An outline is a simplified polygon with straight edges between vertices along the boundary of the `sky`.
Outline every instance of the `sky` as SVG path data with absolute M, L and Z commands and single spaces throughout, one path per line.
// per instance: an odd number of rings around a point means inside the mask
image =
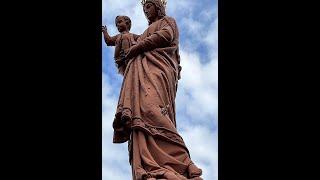
M 191 158 L 196 165 L 203 170 L 202 178 L 206 180 L 217 180 L 218 174 L 218 88 L 218 35 L 217 0 L 203 0 L 199 1 L 191 0 L 168 0 L 166 10 L 167 15 L 175 18 L 180 32 L 180 45 L 179 43 L 182 71 L 178 86 L 176 101 L 177 114 L 176 115 L 178 132 L 183 138 L 190 152 Z M 122 76 L 118 74 L 113 60 L 114 47 L 108 47 L 102 40 L 102 65 L 103 69 L 102 78 L 102 138 L 102 180 L 132 180 L 131 169 L 128 158 L 128 152 L 127 143 L 117 144 L 112 144 L 113 130 L 112 125 L 119 95 L 122 80 Z M 141 35 L 148 26 L 147 20 L 144 16 L 140 0 L 124 0 L 118 1 L 106 0 L 102 0 L 102 24 L 107 26 L 110 35 L 116 35 L 118 32 L 114 23 L 114 20 L 117 15 L 128 15 L 133 23 L 130 32 Z

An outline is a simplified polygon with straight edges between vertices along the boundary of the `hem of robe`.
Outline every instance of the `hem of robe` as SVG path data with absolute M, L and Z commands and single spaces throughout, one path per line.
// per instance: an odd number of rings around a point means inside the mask
M 123 123 L 129 122 L 127 126 L 122 126 L 116 127 L 119 125 L 115 125 L 118 123 L 114 123 L 114 132 L 113 139 L 113 143 L 124 143 L 130 140 L 131 131 L 134 129 L 138 129 L 156 138 L 166 140 L 183 147 L 188 153 L 188 154 L 190 158 L 189 152 L 184 142 L 182 137 L 177 133 L 171 130 L 164 127 L 159 127 L 151 125 L 145 122 L 140 118 L 130 118 L 130 117 L 126 115 L 127 116 L 122 116 L 121 119 L 116 118 L 114 122 L 117 122 L 120 124 L 119 120 Z
M 184 143 L 182 137 L 177 133 L 169 129 L 163 127 L 159 127 L 153 126 L 145 122 L 139 118 L 131 118 L 129 109 L 124 113 L 119 113 L 116 115 L 115 122 L 124 122 L 124 118 L 127 122 L 131 122 L 127 126 L 122 126 L 119 128 L 114 130 L 114 136 L 113 143 L 123 143 L 128 141 L 129 162 L 132 166 L 133 153 L 132 146 L 133 146 L 132 137 L 134 131 L 143 133 L 145 137 L 146 136 L 152 137 L 156 141 L 164 141 L 183 149 L 186 153 L 186 155 L 190 162 L 182 172 L 177 172 L 166 168 L 160 167 L 155 171 L 147 171 L 142 168 L 136 169 L 134 174 L 134 180 L 154 179 L 175 180 L 201 180 L 202 170 L 195 166 L 192 161 L 188 150 Z M 144 151 L 149 151 L 147 147 Z
M 161 179 L 166 180 L 201 180 L 202 170 L 195 165 L 192 161 L 187 151 L 183 151 L 180 146 L 180 148 L 167 149 L 163 147 L 163 141 L 153 136 L 146 136 L 145 132 L 138 129 L 133 130 L 129 146 L 130 156 L 130 163 L 132 167 L 133 175 L 133 180 L 157 180 Z

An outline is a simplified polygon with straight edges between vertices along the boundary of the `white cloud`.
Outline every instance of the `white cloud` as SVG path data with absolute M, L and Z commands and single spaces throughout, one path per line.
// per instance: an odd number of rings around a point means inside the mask
M 119 33 L 116 28 L 115 23 L 115 17 L 119 15 L 124 15 L 129 16 L 132 22 L 132 26 L 130 32 L 137 34 L 142 34 L 145 29 L 147 28 L 148 24 L 143 12 L 143 9 L 140 3 L 140 1 L 124 0 L 119 1 L 107 0 L 102 0 L 102 18 L 103 16 L 102 22 L 103 26 L 105 24 L 107 25 L 111 35 L 114 35 Z
M 182 70 L 181 74 L 182 78 L 179 82 L 179 88 L 177 94 L 177 109 L 182 108 L 188 111 L 184 112 L 190 116 L 190 120 L 205 121 L 211 121 L 213 120 L 207 117 L 214 117 L 217 113 L 217 105 L 218 101 L 217 92 L 217 60 L 211 60 L 206 64 L 201 64 L 199 56 L 196 52 L 186 52 L 183 50 L 181 50 L 181 62 Z
M 194 36 L 196 36 L 200 35 L 206 25 L 201 23 L 201 21 L 197 21 L 197 20 L 190 18 L 186 17 L 184 18 L 183 18 L 180 24 L 185 28 L 186 28 L 188 33 Z
M 113 131 L 112 124 L 117 105 L 117 96 L 114 94 L 112 94 L 112 88 L 113 88 L 108 80 L 107 76 L 103 73 L 102 80 L 102 122 L 102 168 L 102 172 L 103 180 L 110 180 L 108 179 L 120 180 L 131 179 L 131 173 L 130 166 L 126 164 L 128 164 L 127 148 L 126 144 L 113 144 L 112 141 L 113 135 Z M 122 172 L 126 169 L 126 173 Z
M 184 140 L 190 152 L 191 157 L 194 162 L 197 166 L 203 170 L 203 179 L 213 180 L 217 180 L 218 170 L 218 155 L 217 136 L 217 132 L 214 133 L 210 131 L 208 127 L 194 125 L 193 127 L 189 127 L 183 131 L 180 132 L 180 133 Z
M 128 180 L 132 179 L 130 171 L 123 171 L 117 166 L 111 164 L 111 165 L 107 167 L 105 166 L 102 167 L 102 173 L 103 171 L 102 180 Z
M 168 0 L 167 6 L 167 10 L 166 11 L 169 16 L 181 17 L 186 16 L 190 16 L 195 12 L 193 11 L 197 11 L 198 10 L 194 8 L 198 2 L 193 0 L 182 0 L 184 1 L 178 0 Z
M 208 29 L 207 34 L 208 35 L 204 38 L 204 42 L 207 44 L 208 49 L 212 49 L 211 53 L 217 54 L 218 42 L 218 19 L 216 18 L 209 26 L 207 29 Z M 217 57 L 216 55 L 215 57 Z

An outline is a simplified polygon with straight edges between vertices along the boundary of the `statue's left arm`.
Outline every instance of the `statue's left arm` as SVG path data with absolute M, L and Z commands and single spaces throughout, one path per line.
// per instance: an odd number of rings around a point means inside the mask
M 165 22 L 167 21 L 163 19 L 162 21 L 163 21 L 159 30 L 150 35 L 144 39 L 140 41 L 135 45 L 130 48 L 127 54 L 126 58 L 130 59 L 131 58 L 137 56 L 138 54 L 158 48 L 168 47 L 173 40 L 174 38 L 174 33 L 172 28 L 169 23 Z
M 141 35 L 133 34 L 133 37 L 136 42 L 137 40 L 140 36 Z

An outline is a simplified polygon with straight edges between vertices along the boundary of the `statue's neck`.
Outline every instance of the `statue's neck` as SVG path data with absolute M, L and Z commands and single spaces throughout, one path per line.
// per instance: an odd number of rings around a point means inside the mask
M 152 23 L 157 21 L 161 18 L 157 17 L 156 17 L 153 21 Z
M 160 16 L 157 17 L 151 21 L 149 22 L 149 26 L 150 25 L 155 22 L 163 18 L 164 17 L 158 17 Z
M 129 33 L 129 31 L 127 30 L 120 33 L 123 34 Z

